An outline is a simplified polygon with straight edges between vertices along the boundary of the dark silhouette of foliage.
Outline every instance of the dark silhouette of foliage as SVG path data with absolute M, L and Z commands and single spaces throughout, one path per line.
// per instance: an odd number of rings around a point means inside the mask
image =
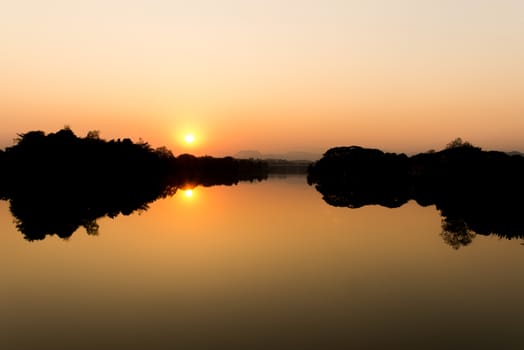
M 339 147 L 328 150 L 323 157 L 309 168 L 308 183 L 315 186 L 328 204 L 353 208 L 371 204 L 377 204 L 388 207 L 397 207 L 413 199 L 422 206 L 436 205 L 444 219 L 442 235 L 449 244 L 455 248 L 470 243 L 475 234 L 487 235 L 492 234 L 506 238 L 524 238 L 524 223 L 521 217 L 524 207 L 524 158 L 517 155 L 512 156 L 498 151 L 485 151 L 459 139 L 455 139 L 442 151 L 417 154 L 411 157 L 401 154 L 385 153 L 379 150 L 356 147 Z
M 468 226 L 462 219 L 457 219 L 447 218 L 442 221 L 442 231 L 440 235 L 446 243 L 455 249 L 459 249 L 460 247 L 469 245 L 472 241 L 476 235 Z
M 462 138 L 458 137 L 450 142 L 446 145 L 446 149 L 461 147 L 474 147 L 472 144 L 467 141 L 463 141 Z
M 256 161 L 241 159 L 235 159 L 231 157 L 217 158 L 208 156 L 198 157 L 188 154 L 182 154 L 175 158 L 173 171 L 176 176 L 173 180 L 175 184 L 179 187 L 190 185 L 196 185 L 211 186 L 218 183 L 228 185 L 236 184 L 240 181 L 247 181 L 262 180 L 267 178 L 268 171 L 267 164 L 261 161 Z
M 265 163 L 267 163 L 269 172 L 273 174 L 283 174 L 281 175 L 290 174 L 307 174 L 309 166 L 314 162 L 306 160 L 295 160 L 273 159 L 264 159 Z
M 2 171 L 0 177 L 0 198 L 8 201 L 18 229 L 27 240 L 37 240 L 55 234 L 63 238 L 69 237 L 82 225 L 89 234 L 98 234 L 97 218 L 107 216 L 128 215 L 136 211 L 147 210 L 148 204 L 157 199 L 173 195 L 180 188 L 199 186 L 232 185 L 242 181 L 259 181 L 267 177 L 267 164 L 258 161 L 240 160 L 230 158 L 195 157 L 187 154 L 176 157 L 165 147 L 154 149 L 146 142 L 133 143 L 129 138 L 108 141 L 101 139 L 97 131 L 90 132 L 83 138 L 76 136 L 70 128 L 66 128 L 46 135 L 43 131 L 33 131 L 20 135 L 15 145 L 0 152 L 0 164 Z
M 339 147 L 328 150 L 320 160 L 310 167 L 308 178 L 309 184 L 316 183 L 319 191 L 324 194 L 324 200 L 328 203 L 335 206 L 346 206 L 354 208 L 369 204 L 380 204 L 389 208 L 397 207 L 406 202 L 408 198 L 406 176 L 408 169 L 408 157 L 403 154 L 399 155 L 391 153 L 385 153 L 376 149 L 367 149 L 356 146 L 349 147 Z

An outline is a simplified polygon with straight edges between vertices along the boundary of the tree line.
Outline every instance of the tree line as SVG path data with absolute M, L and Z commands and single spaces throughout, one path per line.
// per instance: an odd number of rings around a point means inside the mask
M 308 173 L 308 183 L 315 186 L 329 205 L 356 208 L 366 205 L 376 204 L 391 208 L 398 207 L 410 200 L 414 200 L 422 206 L 435 205 L 443 217 L 442 236 L 454 247 L 467 244 L 475 233 L 484 235 L 493 234 L 507 238 L 524 238 L 524 224 L 521 218 L 524 207 L 524 157 L 497 151 L 485 151 L 457 138 L 440 151 L 431 151 L 410 156 L 355 146 L 332 148 L 325 153 L 322 158 L 310 167 Z
M 33 131 L 19 135 L 14 145 L 0 152 L 0 199 L 8 200 L 18 229 L 29 240 L 41 239 L 54 234 L 66 239 L 80 226 L 85 227 L 88 233 L 95 234 L 99 231 L 96 219 L 105 216 L 114 217 L 120 214 L 127 215 L 138 210 L 146 210 L 149 204 L 157 199 L 172 195 L 181 188 L 198 186 L 233 185 L 241 181 L 260 181 L 268 177 L 268 165 L 261 161 L 235 159 L 231 157 L 215 158 L 207 156 L 201 157 L 185 154 L 176 157 L 165 147 L 154 149 L 144 141 L 134 142 L 127 138 L 107 141 L 100 138 L 98 132 L 90 132 L 84 137 L 77 137 L 71 129 L 66 127 L 54 133 L 45 134 L 41 131 Z

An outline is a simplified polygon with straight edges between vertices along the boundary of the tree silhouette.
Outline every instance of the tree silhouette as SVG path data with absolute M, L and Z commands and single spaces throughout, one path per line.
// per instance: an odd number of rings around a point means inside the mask
M 462 138 L 459 137 L 451 141 L 446 145 L 446 149 L 456 148 L 461 147 L 474 147 L 472 144 L 467 141 L 463 141 Z
M 260 181 L 267 178 L 268 168 L 265 162 L 250 160 L 239 160 L 231 158 L 196 157 L 191 155 L 182 155 L 175 157 L 171 151 L 164 147 L 153 149 L 147 142 L 141 141 L 134 143 L 130 139 L 106 140 L 101 139 L 98 131 L 91 131 L 83 138 L 76 136 L 70 128 L 66 128 L 46 135 L 43 131 L 33 131 L 20 135 L 15 145 L 0 152 L 0 165 L 4 171 L 0 173 L 0 198 L 8 200 L 17 227 L 27 240 L 40 240 L 51 234 L 67 239 L 82 225 L 88 234 L 95 235 L 100 231 L 96 219 L 106 216 L 114 217 L 148 209 L 148 204 L 158 199 L 175 194 L 178 189 L 188 186 L 234 185 L 241 181 Z
M 412 199 L 423 206 L 436 205 L 444 219 L 441 234 L 445 241 L 455 248 L 469 244 L 476 234 L 487 235 L 492 234 L 506 238 L 524 238 L 524 222 L 521 218 L 524 211 L 524 157 L 493 151 L 484 151 L 458 138 L 441 151 L 421 153 L 408 157 L 404 154 L 385 153 L 379 150 L 354 146 L 348 147 L 339 147 L 328 150 L 320 160 L 310 166 L 308 174 L 308 183 L 315 186 L 322 195 L 325 202 L 331 205 L 357 208 L 365 205 L 376 204 L 392 208 L 397 207 Z

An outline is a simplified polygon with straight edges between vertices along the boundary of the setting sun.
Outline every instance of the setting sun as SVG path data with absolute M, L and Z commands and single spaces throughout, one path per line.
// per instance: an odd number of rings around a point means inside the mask
M 192 134 L 186 134 L 184 138 L 185 142 L 189 144 L 192 144 L 195 140 L 195 136 Z
M 192 189 L 188 189 L 184 191 L 185 196 L 188 197 L 192 197 L 193 195 L 193 191 Z

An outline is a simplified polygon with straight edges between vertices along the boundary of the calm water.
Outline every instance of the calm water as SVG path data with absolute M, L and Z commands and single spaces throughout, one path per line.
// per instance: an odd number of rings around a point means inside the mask
M 301 177 L 287 177 L 263 182 L 195 189 L 191 197 L 180 191 L 173 197 L 152 203 L 149 210 L 140 214 L 101 219 L 99 236 L 88 236 L 82 228 L 66 241 L 55 237 L 28 243 L 15 228 L 6 201 L 0 202 L 0 280 L 0 349 L 352 349 L 524 349 L 524 247 L 521 240 L 504 240 L 494 237 L 477 236 L 470 245 L 454 250 L 440 238 L 441 220 L 435 207 L 420 207 L 414 201 L 396 209 L 371 206 L 355 209 L 331 207 L 322 200 L 320 194 Z

